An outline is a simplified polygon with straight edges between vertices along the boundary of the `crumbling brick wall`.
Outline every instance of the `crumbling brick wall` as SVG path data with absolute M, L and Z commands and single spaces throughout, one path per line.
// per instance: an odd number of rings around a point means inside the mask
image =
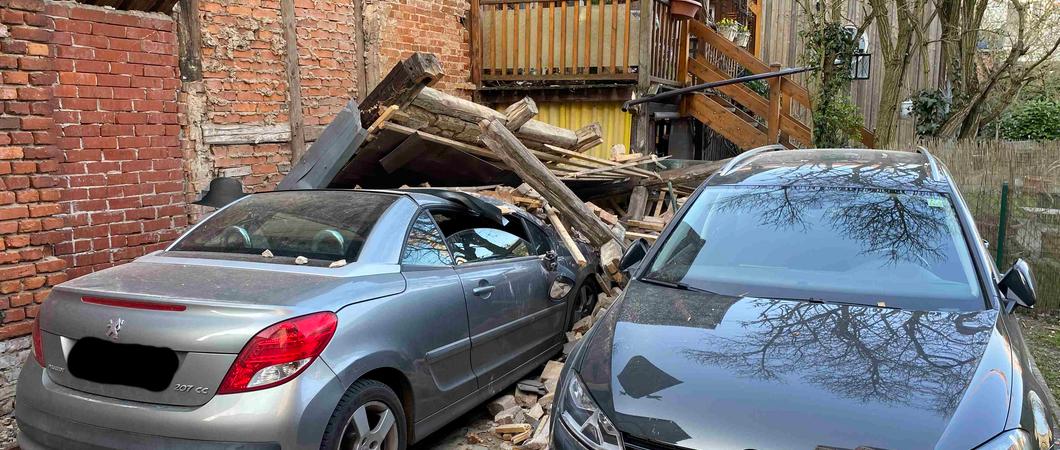
M 186 213 L 181 196 L 182 185 L 181 156 L 178 145 L 176 55 L 173 22 L 165 15 L 121 12 L 67 2 L 36 0 L 0 0 L 0 239 L 0 448 L 6 448 L 15 442 L 11 412 L 18 370 L 28 353 L 32 321 L 51 287 L 73 276 L 128 261 L 169 241 L 186 225 Z
M 475 87 L 470 80 L 470 34 L 468 29 L 470 3 L 466 0 L 367 0 L 364 16 L 365 38 L 368 50 L 365 54 L 369 81 L 378 81 L 396 64 L 415 52 L 435 53 L 439 58 L 445 75 L 434 88 L 469 99 Z
M 187 164 L 188 180 L 186 198 L 194 201 L 216 176 L 227 176 L 239 178 L 248 192 L 272 190 L 291 167 L 290 141 L 230 144 L 208 144 L 203 141 L 202 129 L 217 125 L 289 126 L 288 89 L 285 73 L 285 43 L 278 0 L 202 0 L 199 7 L 202 26 L 202 81 L 184 82 L 181 101 L 187 109 L 182 143 Z M 467 24 L 468 0 L 367 0 L 360 18 L 352 2 L 332 0 L 295 0 L 296 31 L 304 122 L 310 139 L 340 111 L 347 101 L 376 83 L 396 64 L 417 50 L 438 54 L 446 74 L 436 88 L 470 98 L 470 48 Z M 193 218 L 203 211 L 193 206 Z

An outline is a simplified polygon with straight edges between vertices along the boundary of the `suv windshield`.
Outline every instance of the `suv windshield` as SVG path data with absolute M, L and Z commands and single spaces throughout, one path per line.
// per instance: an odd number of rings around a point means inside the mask
M 397 199 L 394 195 L 366 192 L 322 191 L 290 191 L 251 195 L 212 215 L 172 247 L 171 251 L 211 252 L 226 254 L 259 255 L 268 250 L 278 259 L 271 262 L 290 263 L 289 258 L 304 256 L 315 265 L 325 265 L 338 260 L 355 261 L 368 235 L 381 215 Z
M 863 189 L 783 186 L 724 186 L 705 189 L 662 245 L 644 279 L 687 286 L 727 295 L 842 302 L 920 310 L 982 310 L 985 304 L 954 208 L 948 198 L 936 193 Z

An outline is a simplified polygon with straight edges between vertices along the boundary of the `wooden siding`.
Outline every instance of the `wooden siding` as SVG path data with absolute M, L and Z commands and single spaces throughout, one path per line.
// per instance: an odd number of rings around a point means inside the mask
M 761 48 L 762 59 L 768 63 L 778 62 L 787 67 L 799 65 L 799 55 L 802 48 L 802 40 L 799 36 L 801 8 L 796 0 L 771 0 L 763 3 L 763 12 L 759 25 L 763 28 Z M 871 59 L 870 79 L 866 80 L 854 80 L 852 90 L 852 97 L 864 115 L 867 129 L 874 130 L 877 122 L 876 111 L 879 103 L 883 77 L 883 65 L 875 23 L 868 30 Z M 903 91 L 903 100 L 919 90 L 937 86 L 941 56 L 941 47 L 938 43 L 930 44 L 927 67 L 922 63 L 919 53 L 914 55 L 907 73 L 907 82 Z M 913 118 L 899 119 L 898 143 L 916 139 Z M 865 0 L 849 0 L 847 13 L 851 20 L 860 23 Z M 936 20 L 928 34 L 928 40 L 935 40 L 939 37 L 940 31 Z M 929 1 L 925 14 L 930 15 L 932 6 Z M 805 81 L 805 76 L 795 78 L 801 83 Z

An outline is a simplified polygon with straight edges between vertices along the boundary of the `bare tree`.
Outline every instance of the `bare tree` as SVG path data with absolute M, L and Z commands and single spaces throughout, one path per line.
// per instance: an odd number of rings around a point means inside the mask
M 1060 35 L 1056 34 L 1055 22 L 1060 19 L 1055 2 L 1042 2 L 1034 3 L 1030 0 L 1008 0 L 1010 19 L 1000 27 L 992 29 L 985 21 L 990 0 L 935 0 L 942 32 L 943 55 L 947 59 L 946 80 L 952 89 L 953 105 L 950 113 L 939 132 L 939 136 L 975 137 L 980 125 L 994 120 L 1011 104 L 1021 89 L 1034 79 L 1039 69 L 1060 49 Z M 1003 58 L 984 57 L 978 45 L 985 38 L 1005 42 L 1009 49 Z

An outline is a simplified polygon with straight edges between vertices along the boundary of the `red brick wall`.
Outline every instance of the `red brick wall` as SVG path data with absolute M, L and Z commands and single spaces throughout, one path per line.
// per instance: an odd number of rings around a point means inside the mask
M 67 261 L 71 278 L 122 263 L 158 249 L 176 237 L 187 222 L 183 196 L 183 177 L 179 135 L 177 92 L 179 82 L 174 22 L 167 17 L 76 6 L 53 4 L 49 9 L 56 27 L 52 39 L 58 82 L 53 88 L 56 110 L 54 114 L 62 158 L 60 169 L 61 198 L 68 234 L 55 248 L 55 254 Z
M 0 0 L 0 191 L 0 378 L 5 386 L 0 391 L 0 449 L 14 442 L 10 414 L 14 390 L 10 387 L 29 348 L 28 336 L 39 305 L 53 286 L 71 277 L 121 263 L 160 247 L 186 226 L 187 215 L 183 200 L 182 160 L 178 140 L 177 74 L 174 23 L 164 15 L 120 12 L 65 2 L 34 0 Z
M 370 35 L 377 33 L 379 61 L 375 69 L 379 80 L 388 72 L 393 65 L 415 52 L 428 52 L 436 54 L 442 63 L 445 77 L 434 87 L 451 94 L 469 97 L 475 86 L 470 82 L 470 38 L 468 26 L 470 4 L 468 0 L 398 0 L 394 1 L 377 1 L 379 13 L 386 14 L 386 19 L 378 23 L 376 30 L 371 30 L 373 22 L 370 10 L 366 15 Z

